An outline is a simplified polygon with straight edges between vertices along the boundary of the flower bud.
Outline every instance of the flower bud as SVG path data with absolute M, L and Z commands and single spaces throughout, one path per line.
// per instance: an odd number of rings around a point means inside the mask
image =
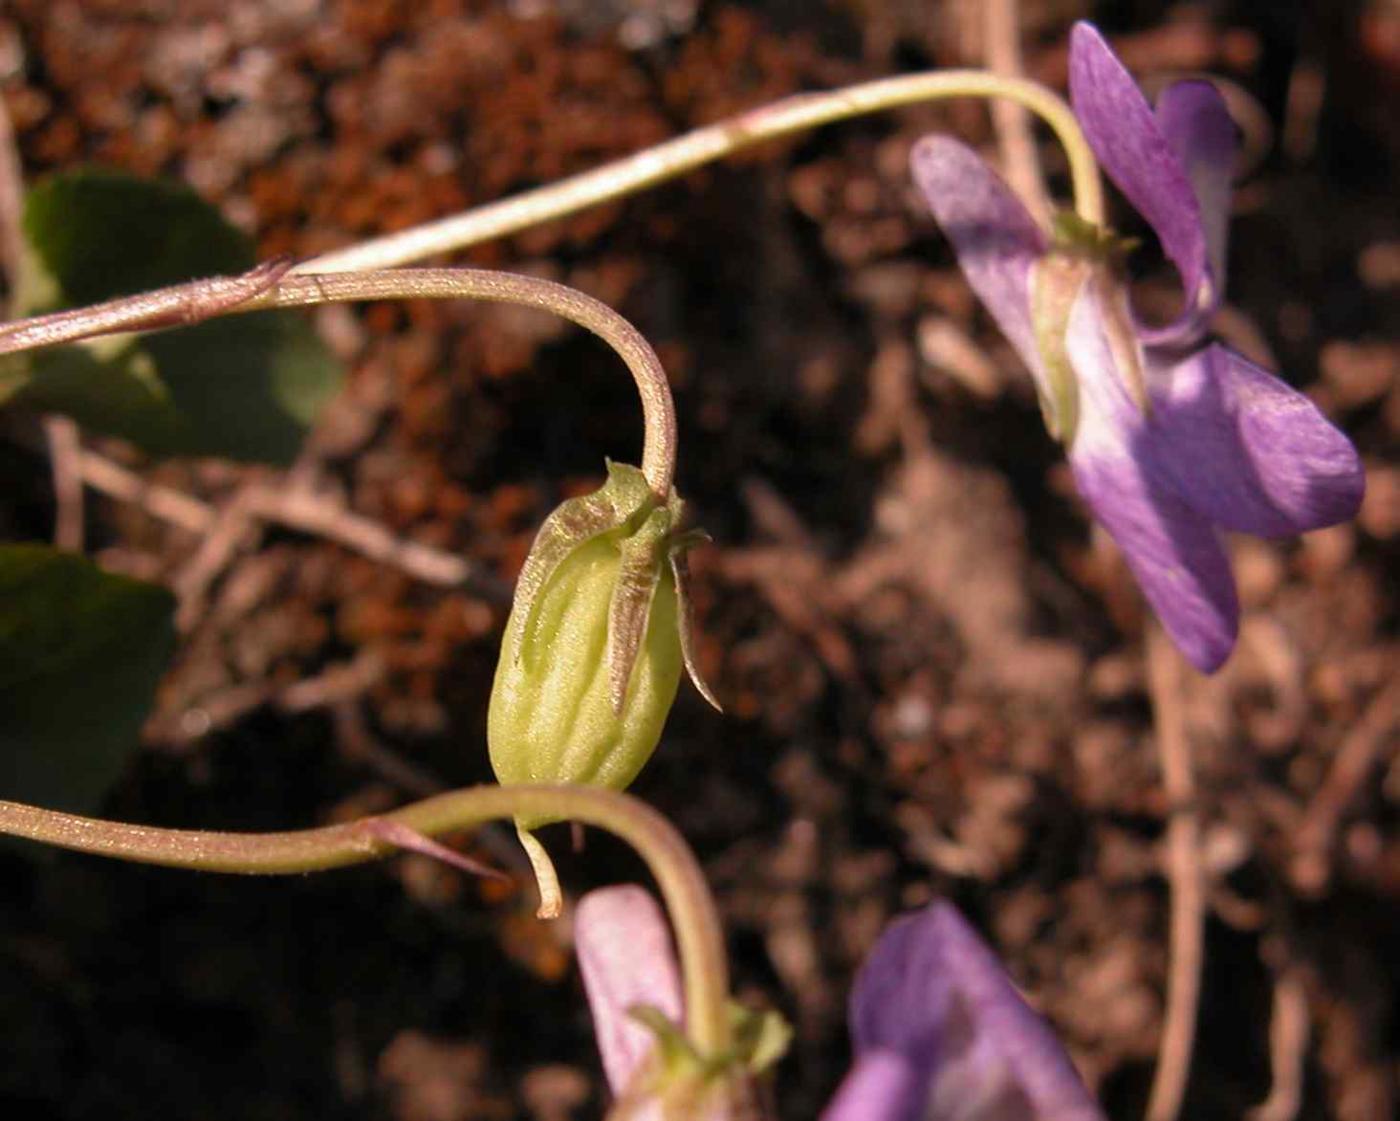
M 654 495 L 638 468 L 608 463 L 608 481 L 594 493 L 562 503 L 544 523 L 522 571 L 504 638 L 488 712 L 488 742 L 493 769 L 501 783 L 575 783 L 625 789 L 656 748 L 684 666 L 706 699 L 719 707 L 696 671 L 691 653 L 683 553 L 698 537 L 678 530 L 684 505 L 674 493 L 664 502 Z M 551 819 L 517 819 L 517 825 L 541 882 L 542 912 L 552 910 L 549 859 L 528 832 Z

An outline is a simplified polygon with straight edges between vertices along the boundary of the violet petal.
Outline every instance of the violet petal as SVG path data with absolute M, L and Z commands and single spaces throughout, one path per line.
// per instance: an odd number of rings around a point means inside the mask
M 1185 294 L 1185 310 L 1176 325 L 1143 334 L 1152 341 L 1184 343 L 1198 336 L 1219 298 L 1217 282 L 1211 277 L 1201 207 L 1185 168 L 1139 88 L 1097 30 L 1087 22 L 1076 23 L 1071 36 L 1069 85 L 1072 105 L 1087 140 L 1108 175 L 1154 229 L 1164 252 L 1180 272 Z
M 1022 1121 L 1102 1121 L 1102 1114 L 1079 1079 L 1064 1050 L 1042 1018 L 1023 1002 L 993 953 L 951 905 L 940 901 L 891 925 L 880 938 L 857 979 L 851 1000 L 851 1031 L 859 1056 L 884 1051 L 898 1052 L 925 1078 L 923 1116 L 940 1121 Z
M 1166 488 L 1147 477 L 1140 463 L 1128 456 L 1114 461 L 1071 455 L 1071 463 L 1077 487 L 1097 519 L 1116 541 L 1147 599 L 1176 645 L 1196 668 L 1207 674 L 1219 668 L 1230 654 L 1237 636 L 1239 609 L 1228 558 L 1212 524 Z
M 945 136 L 927 136 L 916 143 L 911 154 L 911 174 L 955 252 L 967 281 L 1043 388 L 1045 379 L 1035 340 L 1030 308 L 1030 278 L 1032 266 L 1049 250 L 1049 240 L 1020 200 L 988 164 L 966 145 Z
M 1226 252 L 1233 174 L 1240 141 L 1240 132 L 1230 115 L 1224 99 L 1214 85 L 1205 80 L 1186 80 L 1170 84 L 1158 98 L 1155 111 L 1158 123 L 1190 180 L 1200 211 L 1208 258 L 1216 285 L 1224 286 L 1226 274 Z
M 1103 313 L 1097 293 L 1090 291 L 1080 298 L 1072 315 L 1066 343 L 1081 389 L 1081 423 L 1068 455 L 1079 491 L 1097 519 L 1117 542 L 1148 600 L 1176 645 L 1197 668 L 1208 673 L 1218 668 L 1230 654 L 1237 634 L 1239 609 L 1228 557 L 1210 520 L 1183 498 L 1161 461 L 1176 453 L 1156 454 L 1151 429 L 1159 409 L 1145 415 L 1132 399 L 1105 336 Z
M 1364 474 L 1355 447 L 1305 396 L 1228 348 L 1215 344 L 1179 363 L 1153 371 L 1150 390 L 1154 409 L 1143 430 L 1143 448 L 1150 458 L 1154 474 L 1167 481 L 1190 506 L 1226 529 L 1264 536 L 1288 536 L 1347 520 L 1357 514 L 1364 492 Z
M 874 1050 L 861 1055 L 822 1114 L 821 1121 L 922 1121 L 922 1080 L 907 1060 L 896 1052 L 884 1050 Z
M 683 1012 L 679 970 L 666 920 L 658 904 L 646 890 L 636 885 L 620 885 L 591 891 L 577 903 L 574 931 L 576 950 L 604 1070 L 614 1094 L 624 1095 L 632 1078 L 653 1050 L 656 1040 L 653 1032 L 630 1016 L 628 1010 L 637 1005 L 651 1005 L 678 1023 Z

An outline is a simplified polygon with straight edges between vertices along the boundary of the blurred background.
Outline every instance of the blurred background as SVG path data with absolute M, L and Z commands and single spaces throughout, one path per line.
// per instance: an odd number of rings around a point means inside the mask
M 813 1118 L 846 1064 L 845 1000 L 852 972 L 889 917 L 941 894 L 961 905 L 1056 1026 L 1113 1118 L 1141 1117 L 1163 1026 L 1168 904 L 1162 840 L 1170 807 L 1159 778 L 1140 598 L 1112 551 L 1095 541 L 1023 369 L 973 299 L 905 174 L 910 144 L 937 129 L 996 152 L 986 106 L 963 101 L 884 113 L 757 149 L 641 195 L 459 254 L 458 261 L 560 279 L 618 307 L 655 343 L 674 382 L 682 427 L 678 487 L 715 543 L 692 554 L 703 667 L 728 711 L 717 716 L 684 684 L 659 752 L 633 789 L 674 819 L 701 856 L 724 912 L 740 998 L 782 1010 L 798 1033 L 778 1078 L 783 1118 Z M 1303 389 L 1357 441 L 1370 479 L 1359 520 L 1291 542 L 1233 542 L 1245 617 L 1238 652 L 1217 677 L 1185 676 L 1174 699 L 1197 760 L 1208 912 L 1201 1015 L 1184 1116 L 1227 1119 L 1377 1121 L 1392 1114 L 1400 1069 L 1400 737 L 1395 574 L 1400 556 L 1400 387 L 1395 330 L 1400 276 L 1400 9 L 1393 0 L 1293 3 L 1025 0 L 1020 6 L 1025 73 L 1062 90 L 1072 20 L 1095 18 L 1148 89 L 1191 70 L 1220 75 L 1247 140 L 1220 335 Z M 538 524 L 556 503 L 601 482 L 604 458 L 637 459 L 640 413 L 626 373 L 603 345 L 543 315 L 505 308 L 415 303 L 321 310 L 309 317 L 346 376 L 286 467 L 143 454 L 121 440 L 85 433 L 81 546 L 105 568 L 171 587 L 180 642 L 140 737 L 94 805 L 104 816 L 174 826 L 267 831 L 341 820 L 488 778 L 485 707 L 512 583 Z M 791 93 L 984 59 L 984 6 L 976 0 L 431 0 L 6 0 L 0 6 L 0 89 L 28 181 L 89 164 L 185 182 L 254 240 L 258 257 L 311 255 L 541 184 Z M 0 1107 L 25 1118 L 392 1118 L 396 1121 L 598 1117 L 605 1097 L 565 923 L 536 923 L 532 887 L 481 883 L 418 857 L 286 881 L 192 875 L 0 848 Z M 0 420 L 0 540 L 50 541 L 71 498 L 50 468 L 56 433 L 21 402 Z M 570 891 L 644 874 L 633 856 L 595 832 L 578 853 L 561 828 L 545 832 Z M 1139 307 L 1170 310 L 1175 282 L 1149 239 L 1134 262 Z M 459 839 L 478 857 L 520 868 L 508 830 Z M 1063 157 L 1043 136 L 1043 164 L 1064 199 Z M 1124 233 L 1144 233 L 1116 199 Z

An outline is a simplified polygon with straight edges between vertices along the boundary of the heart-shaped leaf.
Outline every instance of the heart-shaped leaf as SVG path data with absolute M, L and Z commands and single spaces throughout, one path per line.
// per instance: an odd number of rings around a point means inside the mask
M 121 436 L 156 454 L 200 454 L 279 464 L 290 463 L 319 409 L 340 385 L 342 369 L 302 316 L 290 311 L 253 313 L 166 332 L 96 340 L 87 345 L 54 348 L 30 354 L 21 375 L 12 363 L 0 373 L 0 398 L 12 397 L 38 409 L 66 413 L 91 430 Z M 19 286 L 21 312 L 31 314 L 87 304 L 201 277 L 242 273 L 255 263 L 251 242 L 194 193 L 180 184 L 141 180 L 116 172 L 88 169 L 51 177 L 27 193 L 23 218 L 27 249 Z
M 163 587 L 105 572 L 84 557 L 35 544 L 0 545 L 0 797 L 56 808 L 89 812 L 118 775 L 135 747 L 158 682 L 174 650 L 173 596 Z

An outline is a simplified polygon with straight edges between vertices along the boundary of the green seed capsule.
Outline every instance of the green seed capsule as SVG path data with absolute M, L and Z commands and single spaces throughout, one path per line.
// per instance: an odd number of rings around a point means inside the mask
M 544 523 L 521 573 L 498 664 L 488 715 L 488 741 L 493 769 L 501 783 L 575 783 L 625 789 L 655 750 L 685 665 L 705 698 L 716 703 L 694 669 L 686 608 L 683 550 L 695 541 L 694 533 L 677 532 L 684 506 L 676 495 L 664 503 L 654 496 L 637 468 L 609 463 L 609 480 L 598 492 L 563 503 Z M 549 819 L 517 819 L 517 826 L 541 882 L 542 914 L 556 909 L 557 889 L 547 855 L 529 832 Z

